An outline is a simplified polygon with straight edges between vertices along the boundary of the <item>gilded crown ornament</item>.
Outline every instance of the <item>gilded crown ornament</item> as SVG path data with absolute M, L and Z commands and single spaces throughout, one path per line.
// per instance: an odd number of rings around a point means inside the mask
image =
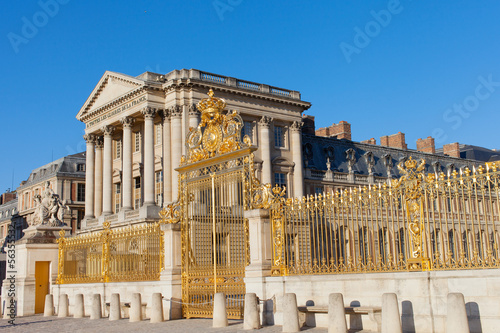
M 186 142 L 187 150 L 187 155 L 182 157 L 181 164 L 188 164 L 221 155 L 247 147 L 251 146 L 251 140 L 247 135 L 241 141 L 241 130 L 243 126 L 243 121 L 240 115 L 235 111 L 225 114 L 222 113 L 227 105 L 224 99 L 215 97 L 212 88 L 208 93 L 208 98 L 203 99 L 197 104 L 197 108 L 201 113 L 201 123 L 195 128 L 190 128 L 188 133 Z

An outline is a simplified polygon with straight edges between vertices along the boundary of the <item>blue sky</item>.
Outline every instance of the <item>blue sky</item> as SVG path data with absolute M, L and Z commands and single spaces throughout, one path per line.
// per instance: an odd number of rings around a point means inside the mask
M 379 137 L 404 131 L 409 148 L 415 148 L 416 139 L 434 135 L 438 146 L 455 141 L 499 149 L 498 134 L 500 98 L 500 2 L 491 0 L 477 1 L 452 0 L 328 1 L 265 1 L 257 0 L 155 1 L 150 0 L 130 1 L 23 0 L 9 3 L 0 14 L 0 52 L 2 59 L 0 154 L 0 193 L 26 179 L 31 170 L 60 157 L 85 150 L 82 125 L 74 117 L 104 72 L 108 70 L 137 75 L 147 70 L 166 73 L 174 69 L 193 68 L 301 91 L 303 99 L 313 104 L 306 114 L 315 115 L 317 129 L 344 120 L 352 123 L 352 139 L 358 141 L 374 137 L 379 144 Z

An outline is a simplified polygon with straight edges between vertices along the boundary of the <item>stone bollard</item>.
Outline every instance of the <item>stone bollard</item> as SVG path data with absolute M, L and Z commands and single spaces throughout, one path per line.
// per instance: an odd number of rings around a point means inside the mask
M 51 316 L 55 315 L 54 314 L 53 295 L 51 294 L 47 294 L 45 298 L 44 317 Z
M 84 297 L 83 294 L 78 294 L 75 296 L 75 300 L 73 312 L 73 317 L 76 318 L 83 318 L 85 315 L 84 301 Z
M 142 313 L 142 307 L 141 294 L 139 293 L 135 293 L 132 295 L 132 299 L 130 304 L 129 317 L 129 322 L 138 322 L 143 320 Z
M 121 319 L 121 314 L 120 295 L 117 293 L 113 293 L 111 296 L 110 306 L 109 319 L 110 321 L 117 320 Z
M 217 328 L 222 327 L 226 327 L 228 326 L 228 322 L 226 308 L 226 301 L 225 294 L 223 293 L 217 293 L 214 295 L 213 314 L 213 327 Z
M 399 310 L 397 295 L 393 293 L 384 293 L 382 297 L 382 333 L 402 333 L 401 319 L 400 315 Z
M 346 333 L 348 332 L 344 306 L 343 295 L 340 293 L 332 293 L 329 295 L 328 316 L 328 333 Z
M 243 330 L 260 329 L 259 312 L 259 305 L 257 297 L 255 293 L 248 293 L 245 295 L 244 306 L 244 317 Z
M 153 293 L 152 298 L 151 306 L 151 310 L 150 323 L 156 323 L 163 322 L 164 320 L 163 313 L 162 294 L 160 293 Z
M 463 294 L 459 293 L 449 293 L 447 297 L 447 312 L 446 333 L 470 333 L 469 328 L 467 316 L 466 311 L 465 302 Z
M 59 298 L 58 311 L 58 317 L 63 318 L 63 317 L 67 317 L 69 312 L 68 307 L 69 307 L 68 300 L 68 295 L 66 294 L 60 294 Z
M 283 299 L 283 323 L 282 332 L 296 332 L 300 331 L 298 313 L 296 295 L 295 293 L 285 293 Z
M 90 315 L 90 319 L 92 320 L 97 319 L 101 319 L 102 317 L 101 294 L 93 294 L 92 299 L 92 303 Z

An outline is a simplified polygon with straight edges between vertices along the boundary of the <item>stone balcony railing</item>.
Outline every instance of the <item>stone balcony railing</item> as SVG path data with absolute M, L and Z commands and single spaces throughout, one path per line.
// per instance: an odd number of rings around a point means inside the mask
M 358 184 L 375 184 L 387 182 L 385 181 L 388 178 L 369 175 L 350 174 L 348 173 L 336 172 L 321 170 L 309 169 L 305 169 L 305 179 L 318 180 L 328 182 L 340 182 Z
M 243 89 L 283 97 L 298 100 L 302 99 L 301 98 L 300 92 L 266 85 L 249 81 L 242 80 L 232 77 L 224 76 L 207 72 L 200 71 L 195 69 L 183 69 L 181 70 L 175 70 L 165 75 L 165 80 L 188 79 L 195 79 Z

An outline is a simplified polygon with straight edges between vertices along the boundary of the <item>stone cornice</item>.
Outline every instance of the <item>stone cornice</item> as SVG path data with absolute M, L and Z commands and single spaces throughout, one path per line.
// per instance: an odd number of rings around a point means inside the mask
M 221 92 L 243 96 L 262 99 L 263 100 L 301 107 L 304 110 L 310 109 L 311 103 L 288 97 L 282 96 L 250 90 L 225 85 L 193 78 L 181 78 L 179 79 L 173 79 L 168 81 L 163 84 L 164 93 L 178 89 L 199 87 L 200 88 L 204 88 L 208 91 L 210 88 L 214 88 Z

